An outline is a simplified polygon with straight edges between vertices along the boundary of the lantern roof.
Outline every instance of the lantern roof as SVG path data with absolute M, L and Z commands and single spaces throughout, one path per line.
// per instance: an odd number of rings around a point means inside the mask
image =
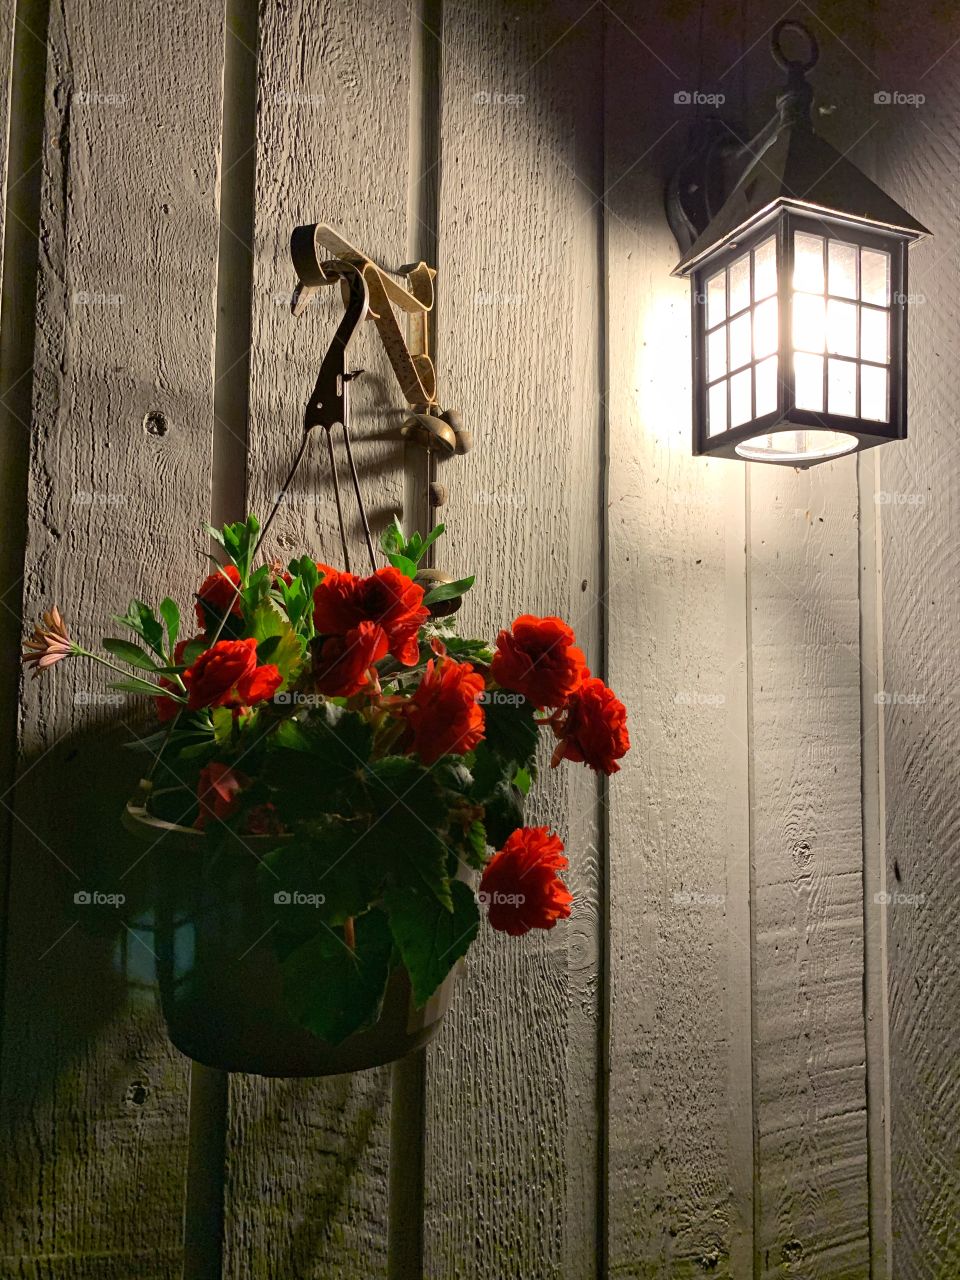
M 688 274 L 711 253 L 761 221 L 779 205 L 836 216 L 878 227 L 914 240 L 931 233 L 829 143 L 813 131 L 808 119 L 794 115 L 784 118 L 772 136 L 748 147 L 754 157 L 727 199 L 672 272 L 675 277 Z

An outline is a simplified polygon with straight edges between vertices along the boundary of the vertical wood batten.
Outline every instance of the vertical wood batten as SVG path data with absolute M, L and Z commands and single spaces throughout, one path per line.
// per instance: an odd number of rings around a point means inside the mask
M 440 468 L 451 497 L 444 514 L 450 533 L 438 550 L 438 564 L 452 573 L 477 571 L 477 587 L 467 596 L 461 616 L 465 632 L 492 637 L 520 611 L 563 614 L 574 626 L 591 663 L 598 661 L 602 611 L 599 471 L 597 194 L 601 177 L 599 13 L 562 5 L 534 12 L 523 4 L 446 3 L 444 7 L 442 98 L 443 171 L 440 198 L 440 374 L 445 399 L 460 407 L 474 435 L 474 451 Z M 596 1275 L 599 990 L 597 783 L 585 770 L 548 771 L 544 754 L 543 793 L 528 820 L 551 823 L 568 843 L 575 916 L 550 933 L 513 940 L 483 927 L 439 1038 L 428 1051 L 426 1187 L 426 1275 L 475 1280 Z
M 214 356 L 214 416 L 209 520 L 214 527 L 245 517 L 246 462 L 256 149 L 257 59 L 257 0 L 227 0 L 225 8 L 217 277 L 217 315 Z M 190 1069 L 188 1152 L 185 1194 L 183 1280 L 221 1280 L 224 1251 L 224 1171 L 229 1093 L 228 1075 L 194 1061 Z
M 956 157 L 960 138 L 956 90 L 960 31 L 960 14 L 945 9 L 908 28 L 897 26 L 893 7 L 885 2 L 878 10 L 877 88 L 924 95 L 918 106 L 879 106 L 878 181 L 934 233 L 910 251 L 909 310 L 909 440 L 878 450 L 878 520 L 882 603 L 882 778 L 889 991 L 892 1182 L 892 1273 L 896 1280 L 940 1280 L 960 1274 L 960 1123 L 958 905 L 960 898 L 960 717 L 958 713 L 960 606 L 960 462 L 956 443 L 960 378 L 956 353 L 960 329 L 960 271 Z
M 744 469 L 736 463 L 691 457 L 689 282 L 669 278 L 680 253 L 663 214 L 664 193 L 696 119 L 695 108 L 674 95 L 732 90 L 719 80 L 740 53 L 738 16 L 725 8 L 702 31 L 699 11 L 621 6 L 607 18 L 606 91 L 606 170 L 610 484 L 608 497 L 610 681 L 629 707 L 633 751 L 610 786 L 611 1003 L 609 1113 L 609 1276 L 724 1276 L 742 1280 L 752 1270 L 749 893 L 747 764 Z
M 443 0 L 416 0 L 410 6 L 409 121 L 407 215 L 407 261 L 438 265 L 438 210 L 441 160 L 440 137 L 440 83 L 442 56 Z M 424 1251 L 424 1198 L 427 1056 L 424 1048 L 393 1063 L 391 1081 L 391 1113 L 388 1252 L 388 1280 L 410 1280 L 423 1274 Z M 443 510 L 433 510 L 427 491 L 435 466 L 431 454 L 415 443 L 404 448 L 404 526 L 408 533 L 415 529 L 425 533 L 445 516 Z M 429 319 L 430 349 L 436 366 L 442 359 L 435 340 L 444 284 L 439 279 L 433 312 Z M 430 565 L 435 553 L 432 547 L 428 553 Z
M 217 192 L 223 25 L 215 9 L 177 6 L 177 22 L 153 5 L 68 2 L 51 13 L 48 40 L 33 415 L 25 589 L 31 615 L 57 601 L 74 635 L 88 646 L 115 629 L 108 616 L 135 594 L 155 601 L 176 582 L 193 583 L 205 566 L 184 527 L 209 509 Z M 165 1039 L 155 1010 L 150 929 L 125 927 L 146 897 L 148 859 L 121 834 L 118 815 L 143 763 L 120 750 L 147 725 L 140 703 L 103 704 L 107 682 L 97 669 L 71 662 L 25 690 L 10 897 L 2 1098 L 5 1140 L 4 1267 L 23 1275 L 76 1277 L 124 1273 L 173 1280 L 181 1268 L 187 1065 Z M 124 893 L 125 910 L 101 911 L 73 900 L 78 890 Z
M 272 504 L 302 439 L 304 406 L 343 310 L 338 288 L 326 289 L 300 319 L 291 317 L 289 304 L 296 277 L 289 256 L 290 233 L 297 224 L 328 222 L 387 267 L 406 261 L 410 14 L 404 0 L 365 0 L 356 6 L 319 7 L 311 0 L 295 0 L 290 5 L 261 5 L 260 18 L 248 479 L 249 508 L 263 516 Z M 231 1078 L 227 1147 L 225 1275 L 240 1280 L 287 1280 L 291 1276 L 376 1280 L 387 1272 L 390 1067 L 331 1079 L 270 1081 L 238 1074 Z M 375 535 L 404 504 L 403 447 L 396 435 L 401 397 L 372 325 L 365 325 L 350 348 L 351 363 L 368 371 L 351 387 L 354 451 Z M 324 441 L 316 438 L 264 547 L 264 554 L 286 560 L 304 550 L 334 565 L 343 562 Z M 345 495 L 354 565 L 365 571 L 366 556 L 349 485 Z M 343 452 L 339 454 L 340 475 L 347 475 Z
M 814 1280 L 869 1275 L 870 1261 L 864 995 L 863 831 L 861 809 L 861 672 L 857 462 L 848 457 L 801 472 L 778 466 L 751 465 L 749 522 L 752 665 L 751 718 L 755 1104 L 757 1136 L 757 1267 L 761 1277 L 778 1276 L 795 1264 Z M 822 5 L 804 15 L 819 41 L 820 59 L 812 79 L 819 103 L 833 105 L 834 113 L 816 119 L 816 128 L 846 152 L 867 129 L 863 99 L 874 90 L 868 68 L 870 30 L 857 0 L 844 7 Z M 782 13 L 776 0 L 755 0 L 750 6 L 745 42 L 759 41 L 744 61 L 746 83 L 759 88 L 751 93 L 751 128 L 758 128 L 772 111 L 783 73 L 769 57 L 769 30 Z
M 0 7 L 0 65 L 4 69 L 6 89 L 0 99 L 0 411 L 0 491 L 4 496 L 4 525 L 0 548 L 0 652 L 10 656 L 0 687 L 0 921 L 0 987 L 2 991 L 8 930 L 6 917 L 14 821 L 12 806 L 17 763 L 21 673 L 15 657 L 21 639 L 23 583 L 35 333 L 38 249 L 46 68 L 46 40 L 49 0 L 30 0 L 21 4 L 18 22 L 16 0 L 2 0 Z

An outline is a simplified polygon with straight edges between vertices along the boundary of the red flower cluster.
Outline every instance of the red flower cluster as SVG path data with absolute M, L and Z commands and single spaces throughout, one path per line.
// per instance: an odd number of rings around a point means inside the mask
M 480 884 L 479 901 L 488 907 L 488 918 L 492 927 L 514 936 L 522 936 L 532 928 L 553 929 L 557 920 L 569 917 L 573 897 L 557 873 L 568 866 L 562 841 L 546 827 L 524 827 L 513 832 L 500 851 L 495 854 L 485 869 Z
M 217 625 L 224 614 L 241 615 L 242 610 L 237 589 L 241 581 L 239 571 L 232 563 L 219 568 L 216 572 L 208 576 L 198 589 L 195 610 L 199 625 L 206 631 L 212 625 Z
M 601 680 L 591 676 L 582 651 L 575 646 L 573 630 L 559 618 L 520 615 L 509 630 L 500 631 L 490 672 L 502 687 L 523 694 L 537 709 L 556 708 L 545 723 L 550 723 L 560 741 L 553 755 L 552 764 L 555 768 L 563 758 L 585 763 L 594 770 L 610 774 L 620 769 L 616 762 L 630 747 L 624 706 Z
M 270 699 L 283 681 L 278 669 L 274 664 L 257 665 L 257 641 L 253 637 L 242 640 L 220 640 L 199 656 L 192 666 L 184 672 L 183 679 L 187 689 L 189 709 L 223 706 L 236 708 L 255 704 Z
M 447 656 L 436 662 L 430 661 L 416 691 L 401 707 L 410 733 L 411 749 L 417 752 L 424 764 L 430 765 L 445 754 L 464 754 L 476 747 L 483 737 L 485 717 L 478 700 L 484 691 L 484 678 L 468 663 L 458 663 Z
M 387 654 L 389 645 L 387 634 L 379 624 L 369 621 L 363 621 L 341 635 L 331 635 L 321 642 L 315 651 L 313 677 L 317 690 L 327 696 L 349 697 L 367 688 L 379 690 L 379 682 L 371 667 Z
M 574 645 L 575 637 L 571 628 L 558 617 L 551 616 L 540 618 L 530 615 L 520 615 L 509 630 L 499 632 L 491 670 L 493 677 L 501 687 L 523 694 L 538 710 L 561 705 L 580 685 L 586 671 L 585 655 Z
M 593 770 L 609 775 L 618 771 L 620 766 L 615 762 L 624 756 L 630 747 L 625 708 L 601 679 L 590 677 L 550 719 L 559 741 L 552 758 L 554 768 L 563 759 L 585 763 Z
M 419 655 L 418 631 L 429 615 L 428 609 L 422 605 L 424 590 L 394 567 L 386 567 L 365 578 L 330 570 L 314 591 L 314 624 L 318 636 L 344 635 L 366 621 L 378 624 L 387 636 L 389 651 L 397 661 L 407 666 L 415 666 Z

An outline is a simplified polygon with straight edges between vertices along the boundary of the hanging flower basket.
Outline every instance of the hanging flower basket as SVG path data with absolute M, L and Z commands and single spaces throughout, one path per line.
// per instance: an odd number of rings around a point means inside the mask
M 277 838 L 265 835 L 245 836 L 245 845 L 212 869 L 206 865 L 205 833 L 152 816 L 148 808 L 153 786 L 145 781 L 124 811 L 123 823 L 136 839 L 153 850 L 158 864 L 156 949 L 162 1009 L 171 1040 L 186 1056 L 211 1067 L 275 1077 L 321 1076 L 355 1071 L 391 1062 L 426 1044 L 437 1034 L 461 966 L 455 966 L 423 1007 L 417 1007 L 405 967 L 397 964 L 389 976 L 377 1022 L 334 1045 L 322 1040 L 292 1020 L 283 1000 L 283 974 L 275 949 L 266 935 L 271 925 L 270 907 L 264 905 L 257 860 L 276 848 Z M 176 875 L 169 874 L 171 860 L 175 861 Z
M 106 638 L 104 659 L 71 641 L 58 610 L 50 609 L 27 643 L 24 660 L 38 672 L 68 657 L 91 657 L 122 676 L 112 687 L 153 698 L 160 729 L 136 745 L 152 762 L 123 823 L 155 853 L 160 997 L 172 1041 L 185 1053 L 206 1065 L 273 1076 L 322 1075 L 373 1067 L 396 1059 L 431 1040 L 450 1001 L 458 970 L 480 926 L 482 909 L 494 930 L 518 937 L 570 916 L 572 897 L 558 875 L 567 865 L 560 838 L 546 827 L 523 826 L 523 802 L 537 776 L 537 741 L 545 731 L 554 739 L 553 767 L 566 759 L 612 774 L 629 745 L 622 703 L 588 671 L 571 629 L 558 618 L 523 615 L 489 644 L 458 635 L 451 612 L 474 579 L 451 582 L 420 572 L 419 563 L 444 528 L 407 539 L 396 520 L 380 541 L 388 564 L 363 578 L 302 557 L 289 563 L 254 564 L 263 538 L 256 518 L 210 532 L 223 548 L 224 562 L 196 593 L 197 636 L 180 639 L 180 610 L 169 597 L 155 611 L 137 600 L 120 619 L 136 640 Z

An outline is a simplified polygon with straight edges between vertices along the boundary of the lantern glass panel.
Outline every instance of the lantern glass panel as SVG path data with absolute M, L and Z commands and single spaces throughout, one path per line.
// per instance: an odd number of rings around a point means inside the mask
M 707 281 L 707 322 L 708 328 L 712 328 L 726 319 L 726 273 L 722 271 Z
M 885 369 L 865 364 L 861 368 L 861 416 L 866 419 L 885 423 L 889 418 L 888 396 L 888 375 Z
M 729 268 L 729 315 L 734 316 L 749 306 L 751 299 L 750 268 L 750 255 L 746 254 L 734 261 Z
M 723 380 L 710 387 L 708 402 L 708 433 L 711 438 L 722 433 L 727 430 L 727 381 Z
M 824 237 L 797 230 L 794 242 L 794 262 L 793 283 L 794 289 L 810 293 L 824 294 Z
M 777 383 L 778 367 L 778 359 L 775 355 L 757 364 L 755 371 L 755 416 L 759 418 L 776 411 L 778 398 L 778 387 Z
M 889 274 L 890 254 L 862 247 L 861 252 L 861 286 L 860 293 L 861 301 L 881 306 L 889 306 Z
M 734 427 L 742 425 L 747 422 L 754 416 L 752 410 L 752 371 L 748 368 L 734 375 L 730 380 L 730 426 Z
M 767 298 L 776 293 L 777 289 L 777 271 L 776 240 L 774 236 L 770 236 L 754 249 L 754 301 Z
M 828 246 L 828 284 L 829 292 L 833 297 L 857 299 L 857 278 L 858 246 L 831 239 Z
M 797 408 L 817 412 L 824 412 L 823 396 L 824 361 L 822 356 L 796 352 L 794 356 L 795 400 Z

